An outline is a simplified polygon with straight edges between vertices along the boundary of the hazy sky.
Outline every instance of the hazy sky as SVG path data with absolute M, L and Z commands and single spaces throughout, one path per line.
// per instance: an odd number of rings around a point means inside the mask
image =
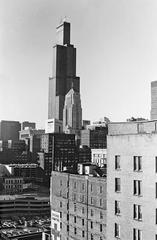
M 44 125 L 47 118 L 48 106 L 48 79 L 52 74 L 52 50 L 56 37 L 56 27 L 59 23 L 62 17 L 67 16 L 67 20 L 71 22 L 71 41 L 77 49 L 77 75 L 80 76 L 81 86 L 81 96 L 83 112 L 83 119 L 95 120 L 105 116 L 109 117 L 112 121 L 123 121 L 132 116 L 149 118 L 150 112 L 150 82 L 157 79 L 157 0 L 43 0 L 0 0 L 0 119 L 18 120 L 20 121 L 27 120 L 37 122 L 39 127 Z

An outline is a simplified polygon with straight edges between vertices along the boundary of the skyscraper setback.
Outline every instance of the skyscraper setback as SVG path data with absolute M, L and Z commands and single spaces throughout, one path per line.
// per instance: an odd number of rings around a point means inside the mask
M 65 96 L 68 93 L 72 86 L 75 91 L 76 92 L 80 93 L 80 78 L 76 76 L 76 49 L 70 42 L 70 23 L 63 21 L 57 28 L 57 41 L 53 48 L 53 73 L 51 78 L 49 78 L 49 91 L 48 112 L 48 118 L 50 119 L 54 118 L 56 119 L 63 120 L 63 110 L 64 106 Z

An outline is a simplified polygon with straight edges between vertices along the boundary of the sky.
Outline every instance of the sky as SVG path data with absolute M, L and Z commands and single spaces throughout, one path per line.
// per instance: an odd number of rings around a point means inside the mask
M 71 24 L 71 42 L 77 49 L 77 74 L 80 78 L 81 90 L 81 98 L 83 113 L 83 119 L 96 120 L 105 116 L 112 121 L 124 121 L 132 116 L 139 117 L 150 118 L 151 97 L 150 92 L 150 82 L 157 79 L 157 0 L 52 0 L 0 0 L 0 120 L 36 121 L 38 127 L 44 127 L 48 114 L 48 80 L 52 75 L 53 46 L 56 40 L 56 27 L 65 16 Z

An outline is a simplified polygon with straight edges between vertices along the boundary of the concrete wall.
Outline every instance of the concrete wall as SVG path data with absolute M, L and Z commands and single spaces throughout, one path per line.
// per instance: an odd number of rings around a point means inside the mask
M 107 160 L 108 158 L 107 193 L 107 239 L 111 240 L 115 240 L 114 233 L 115 229 L 114 228 L 115 223 L 120 224 L 121 240 L 133 240 L 133 228 L 136 228 L 142 231 L 143 240 L 155 239 L 155 234 L 157 234 L 156 223 L 155 225 L 156 218 L 155 214 L 157 206 L 157 202 L 156 195 L 155 185 L 157 181 L 157 174 L 155 171 L 155 158 L 157 155 L 157 134 L 149 133 L 151 134 L 132 134 L 137 128 L 138 123 L 133 124 L 125 124 L 109 125 L 109 135 L 107 140 L 108 144 L 108 151 Z M 142 196 L 133 196 L 133 180 L 142 180 Z M 133 204 L 137 204 L 142 206 L 142 221 L 133 220 Z M 133 171 L 133 156 L 142 156 L 142 171 L 138 172 Z M 121 178 L 121 191 L 118 193 L 115 192 L 115 178 Z M 120 201 L 120 209 L 121 211 L 120 216 L 115 215 L 115 200 Z M 120 170 L 115 170 L 115 155 L 120 155 Z M 152 131 L 152 123 L 144 124 L 145 129 Z M 112 136 L 113 133 L 121 134 L 123 129 L 126 135 L 118 135 Z M 126 131 L 130 132 L 130 134 L 126 134 Z M 132 127 L 132 130 L 128 129 Z M 120 125 L 119 130 L 118 126 Z

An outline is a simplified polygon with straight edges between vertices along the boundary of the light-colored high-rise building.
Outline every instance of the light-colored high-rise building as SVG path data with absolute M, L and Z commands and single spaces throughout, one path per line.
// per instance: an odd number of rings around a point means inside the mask
M 107 142 L 108 146 L 107 151 L 107 240 L 113 240 L 117 239 L 126 240 L 140 240 L 157 239 L 157 121 L 149 121 L 145 122 L 136 122 L 114 123 L 110 123 L 108 126 L 108 135 Z
M 76 93 L 72 87 L 69 92 L 66 94 L 65 99 L 64 107 L 63 112 L 63 131 L 65 132 L 74 133 L 74 134 L 79 132 L 81 130 L 82 126 L 82 113 L 81 102 L 80 95 L 77 91 Z
M 157 119 L 157 81 L 152 81 L 151 84 L 151 120 L 153 120 Z

